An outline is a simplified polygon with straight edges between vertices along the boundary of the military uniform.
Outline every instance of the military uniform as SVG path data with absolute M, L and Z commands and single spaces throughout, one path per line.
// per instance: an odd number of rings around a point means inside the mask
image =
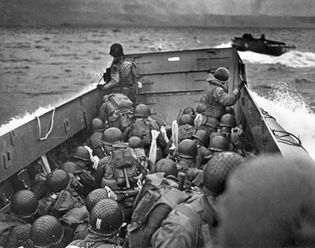
M 163 221 L 161 226 L 153 235 L 151 239 L 151 244 L 153 248 L 174 247 L 188 248 L 193 247 L 195 248 L 204 247 L 204 241 L 202 224 L 203 222 L 203 213 L 205 206 L 203 195 L 196 195 L 190 199 L 186 202 L 175 207 L 170 213 L 167 218 Z M 208 219 L 212 219 L 214 224 L 216 218 L 215 213 L 213 208 L 212 211 Z
M 121 93 L 127 95 L 130 100 L 135 104 L 136 100 L 136 86 L 135 82 L 136 78 L 136 72 L 135 74 L 136 67 L 134 63 L 127 61 L 123 59 L 119 59 L 119 60 L 111 65 L 111 80 L 105 84 L 103 89 L 106 90 L 112 90 L 112 92 L 117 93 Z
M 206 106 L 206 108 L 203 114 L 210 117 L 216 118 L 219 120 L 221 117 L 225 112 L 225 107 L 228 106 L 235 104 L 238 99 L 240 95 L 240 90 L 236 88 L 230 93 L 228 93 L 224 86 L 223 86 L 221 82 L 215 79 L 212 79 L 207 82 L 209 83 L 204 90 L 201 97 L 200 102 Z

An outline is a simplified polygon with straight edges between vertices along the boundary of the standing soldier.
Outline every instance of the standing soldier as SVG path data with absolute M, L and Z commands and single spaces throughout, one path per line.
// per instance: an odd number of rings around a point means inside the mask
M 225 112 L 226 107 L 234 105 L 240 96 L 240 89 L 244 86 L 244 82 L 242 82 L 230 93 L 228 93 L 225 85 L 229 77 L 229 70 L 223 67 L 219 67 L 215 72 L 213 77 L 209 77 L 206 81 L 209 83 L 204 90 L 200 99 L 200 104 L 204 110 L 202 114 L 205 117 L 217 119 L 218 122 L 221 117 Z
M 118 43 L 115 43 L 111 46 L 109 54 L 113 57 L 113 61 L 109 73 L 105 73 L 103 77 L 105 84 L 103 85 L 98 85 L 98 87 L 105 91 L 110 90 L 115 93 L 121 93 L 127 95 L 130 100 L 135 104 L 136 102 L 136 71 L 135 73 L 136 68 L 135 64 L 131 62 L 125 60 L 124 55 L 123 49 L 122 45 Z

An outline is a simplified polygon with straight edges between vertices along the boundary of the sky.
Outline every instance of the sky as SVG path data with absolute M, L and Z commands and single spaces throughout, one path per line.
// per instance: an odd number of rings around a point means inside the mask
M 38 25 L 36 24 L 51 25 L 64 23 L 85 24 L 96 24 L 113 23 L 119 19 L 120 23 L 132 23 L 139 18 L 143 18 L 143 22 L 150 21 L 159 21 L 163 18 L 171 22 L 179 15 L 182 19 L 186 16 L 196 16 L 196 18 L 201 18 L 208 15 L 247 15 L 255 17 L 260 15 L 281 16 L 315 17 L 315 0 L 0 0 L 0 25 L 28 25 Z

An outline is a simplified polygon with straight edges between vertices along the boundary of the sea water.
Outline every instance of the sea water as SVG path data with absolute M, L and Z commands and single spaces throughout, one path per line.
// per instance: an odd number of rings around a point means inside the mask
M 303 145 L 314 159 L 315 157 L 315 84 L 315 29 L 278 29 L 224 28 L 97 28 L 61 27 L 57 28 L 0 28 L 0 134 L 27 121 L 80 94 L 94 87 L 100 78 L 104 70 L 111 62 L 111 58 L 108 54 L 111 43 L 118 42 L 122 44 L 126 53 L 160 51 L 213 47 L 231 47 L 231 38 L 247 33 L 252 33 L 254 37 L 259 37 L 262 32 L 266 35 L 266 39 L 277 40 L 296 45 L 297 49 L 277 57 L 249 52 L 239 52 L 241 57 L 246 66 L 248 85 L 256 101 L 265 111 L 274 116 L 285 129 L 301 139 Z

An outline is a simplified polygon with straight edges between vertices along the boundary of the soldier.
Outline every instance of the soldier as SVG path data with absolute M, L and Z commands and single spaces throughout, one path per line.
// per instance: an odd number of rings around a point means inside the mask
M 113 192 L 109 192 L 104 188 L 100 188 L 92 191 L 88 194 L 85 200 L 85 208 L 86 214 L 88 218 L 93 208 L 96 204 L 98 202 L 101 200 L 106 199 L 113 197 L 114 197 Z M 88 234 L 88 221 L 81 221 L 78 225 L 74 233 L 73 240 L 81 240 L 85 239 Z M 80 216 L 82 216 L 83 212 L 81 211 L 79 215 Z M 76 214 L 78 215 L 78 212 L 77 210 Z M 76 217 L 78 217 L 77 216 L 73 216 Z
M 30 239 L 33 243 L 33 247 L 43 248 L 47 247 L 54 248 L 65 247 L 67 243 L 66 244 L 64 240 L 63 242 L 64 234 L 64 228 L 56 217 L 49 215 L 44 215 L 35 220 L 33 224 L 32 225 L 30 232 Z
M 229 179 L 227 185 L 227 189 L 218 203 L 218 212 L 220 223 L 218 230 L 218 246 L 224 248 L 231 247 L 315 247 L 315 238 L 314 234 L 315 230 L 315 171 L 314 162 L 308 158 L 296 157 L 283 158 L 281 155 L 261 155 L 249 161 L 235 170 Z
M 242 161 L 237 153 L 232 154 L 227 154 L 221 155 L 216 159 L 208 162 L 204 171 L 203 178 L 204 185 L 203 188 L 203 194 L 195 194 L 184 203 L 176 206 L 162 223 L 161 227 L 154 233 L 151 240 L 151 244 L 153 248 L 172 247 L 179 247 L 183 248 L 187 247 L 211 247 L 215 242 L 215 236 L 213 236 L 213 228 L 217 226 L 217 215 L 215 209 L 215 203 L 213 199 L 214 195 L 219 195 L 224 191 L 225 183 L 229 175 Z M 203 227 L 203 223 L 206 223 L 207 228 Z
M 195 140 L 196 140 L 197 144 L 198 153 L 196 159 L 196 168 L 202 168 L 205 163 L 207 162 L 208 158 L 211 154 L 211 151 L 208 149 L 210 136 L 208 132 L 209 131 L 203 130 L 202 129 L 196 131 L 192 138 Z
M 84 202 L 80 195 L 79 195 L 71 185 L 76 183 L 74 178 L 68 173 L 61 169 L 56 169 L 51 173 L 46 176 L 47 177 L 46 182 L 50 192 L 47 196 L 39 201 L 39 208 L 43 214 L 50 214 L 58 217 L 59 218 L 63 216 L 66 212 L 73 208 L 78 207 L 82 207 Z
M 135 120 L 132 125 L 129 126 L 124 132 L 123 137 L 124 135 L 124 140 L 127 141 L 130 137 L 135 136 L 136 136 L 140 137 L 142 141 L 142 145 L 146 152 L 147 156 L 148 156 L 151 145 L 152 139 L 152 135 L 151 130 L 161 131 L 161 127 L 166 124 L 158 120 L 153 119 L 151 116 L 151 112 L 148 106 L 144 104 L 138 104 L 135 109 L 134 115 L 136 119 Z M 157 145 L 159 149 L 164 150 L 167 144 L 161 132 L 160 133 L 156 139 L 157 141 Z
M 198 152 L 197 144 L 195 140 L 188 139 L 184 139 L 179 143 L 177 153 L 177 160 L 176 165 L 179 172 L 184 172 L 186 176 L 185 184 L 189 187 L 190 186 L 201 186 L 202 182 L 203 171 L 197 168 L 196 161 L 196 159 Z
M 136 102 L 137 89 L 136 80 L 137 75 L 136 74 L 136 65 L 133 63 L 126 60 L 125 59 L 122 45 L 118 43 L 115 43 L 111 45 L 109 54 L 113 57 L 113 61 L 109 73 L 105 73 L 103 77 L 105 84 L 103 85 L 98 84 L 98 88 L 103 89 L 101 90 L 107 91 L 111 90 L 111 92 L 120 93 L 127 95 L 130 100 L 135 104 Z
M 0 246 L 5 247 L 18 247 L 22 246 L 26 247 L 33 247 L 29 239 L 29 233 L 33 222 L 40 214 L 38 207 L 38 201 L 35 195 L 32 191 L 28 190 L 20 190 L 14 194 L 11 200 L 11 212 L 7 215 L 1 215 L 0 218 L 1 229 L 0 240 Z
M 103 121 L 99 118 L 94 118 L 92 121 L 91 130 L 92 128 L 92 133 L 90 137 L 88 138 L 86 142 L 89 147 L 93 150 L 93 154 L 97 156 L 98 158 L 102 158 L 107 155 L 106 154 L 103 147 L 102 141 L 103 133 L 105 129 L 105 126 Z
M 203 92 L 200 101 L 200 105 L 204 108 L 203 115 L 204 117 L 215 118 L 218 122 L 222 116 L 225 112 L 225 108 L 228 106 L 231 106 L 236 103 L 240 96 L 240 89 L 244 86 L 244 82 L 242 82 L 230 93 L 228 93 L 225 87 L 226 82 L 229 78 L 229 71 L 224 67 L 220 67 L 216 69 L 213 79 L 212 74 L 206 81 L 209 83 Z
M 131 216 L 133 203 L 134 199 L 138 192 L 138 183 L 146 172 L 142 166 L 133 155 L 131 148 L 128 147 L 128 144 L 120 142 L 113 143 L 113 150 L 111 156 L 107 157 L 99 167 L 97 171 L 96 179 L 100 186 L 101 187 L 109 187 L 117 195 L 119 203 L 121 203 L 125 212 L 126 219 L 128 220 Z
M 124 222 L 124 215 L 122 210 L 119 204 L 115 201 L 111 199 L 103 199 L 96 203 L 96 204 L 91 211 L 89 221 L 89 231 L 87 237 L 83 240 L 76 240 L 71 243 L 68 247 L 77 247 L 81 248 L 82 247 L 86 248 L 95 247 L 121 247 L 122 241 L 117 235 Z

